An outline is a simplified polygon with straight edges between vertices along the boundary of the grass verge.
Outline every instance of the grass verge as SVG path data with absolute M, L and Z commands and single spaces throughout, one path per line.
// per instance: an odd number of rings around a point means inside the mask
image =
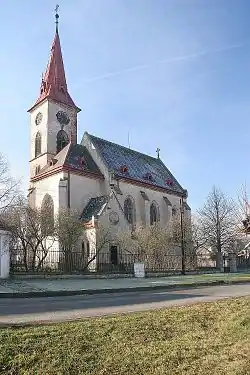
M 185 283 L 186 284 L 207 283 L 212 282 L 210 283 L 219 282 L 229 283 L 240 282 L 250 282 L 250 273 L 218 273 L 210 274 L 212 273 L 208 274 L 187 275 L 183 276 L 174 276 L 171 278 L 175 281 L 177 285 Z
M 250 375 L 250 298 L 239 298 L 211 303 L 198 304 L 193 306 L 167 309 L 142 313 L 91 319 L 76 322 L 21 328 L 1 328 L 0 333 L 0 364 L 1 374 L 14 374 L 27 375 L 31 374 L 56 375 L 68 374 L 101 375 L 174 375 L 178 374 L 185 375 Z

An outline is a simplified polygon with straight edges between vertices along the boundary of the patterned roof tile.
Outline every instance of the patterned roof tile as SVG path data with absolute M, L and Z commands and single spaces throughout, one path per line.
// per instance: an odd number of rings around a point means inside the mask
M 110 198 L 109 196 L 98 196 L 100 197 L 91 198 L 85 207 L 80 217 L 81 220 L 85 222 L 87 222 L 91 220 L 93 216 L 96 218 L 100 215 L 107 204 Z
M 98 151 L 107 167 L 111 170 L 113 170 L 118 178 L 132 179 L 150 185 L 167 189 L 173 191 L 173 192 L 184 193 L 185 191 L 176 179 L 160 159 L 156 158 L 108 141 L 89 134 L 88 136 L 90 140 Z
M 47 98 L 48 99 L 52 99 L 60 103 L 63 103 L 71 107 L 77 108 L 80 111 L 76 106 L 70 95 L 68 91 L 65 73 L 63 60 L 61 48 L 59 34 L 56 30 L 52 46 L 49 60 L 46 71 L 43 76 L 42 79 L 39 96 L 34 106 L 30 110 L 35 106 L 40 103 Z
M 53 165 L 47 165 L 43 168 L 41 170 L 39 174 L 43 174 L 43 173 L 52 171 L 60 167 L 69 167 L 77 171 L 93 173 L 102 177 L 102 173 L 92 158 L 89 152 L 86 147 L 82 145 L 70 143 L 64 147 L 53 159 Z
M 71 167 L 80 171 L 85 171 L 94 173 L 102 175 L 98 167 L 92 158 L 86 147 L 78 144 L 75 145 L 71 145 L 70 149 L 64 162 L 64 165 Z

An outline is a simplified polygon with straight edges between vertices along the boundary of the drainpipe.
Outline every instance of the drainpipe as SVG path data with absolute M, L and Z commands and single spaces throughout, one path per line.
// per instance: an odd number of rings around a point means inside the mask
M 68 170 L 68 178 L 67 193 L 67 206 L 69 210 L 71 205 L 70 202 L 71 204 L 70 199 L 70 173 Z

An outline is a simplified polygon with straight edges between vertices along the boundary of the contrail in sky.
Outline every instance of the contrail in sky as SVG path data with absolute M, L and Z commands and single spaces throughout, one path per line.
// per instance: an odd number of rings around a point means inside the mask
M 154 63 L 148 64 L 139 65 L 129 68 L 118 71 L 111 72 L 85 80 L 85 83 L 87 83 L 105 79 L 123 74 L 123 73 L 127 73 L 132 72 L 138 70 L 146 69 L 152 67 L 153 65 L 164 64 L 170 64 L 176 62 L 194 59 L 200 57 L 207 56 L 207 55 L 219 53 L 242 47 L 248 44 L 249 42 L 250 41 L 246 41 L 238 44 L 229 45 L 221 48 L 204 51 L 199 52 L 188 55 L 174 57 L 163 60 L 158 61 Z

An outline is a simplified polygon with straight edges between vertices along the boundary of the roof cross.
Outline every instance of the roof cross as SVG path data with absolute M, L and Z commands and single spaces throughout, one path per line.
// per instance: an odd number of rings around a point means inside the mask
M 160 148 L 158 148 L 156 150 L 158 160 L 160 157 Z
M 59 14 L 58 13 L 59 7 L 58 3 L 55 8 L 55 12 L 56 26 L 56 32 L 58 32 L 58 26 Z

